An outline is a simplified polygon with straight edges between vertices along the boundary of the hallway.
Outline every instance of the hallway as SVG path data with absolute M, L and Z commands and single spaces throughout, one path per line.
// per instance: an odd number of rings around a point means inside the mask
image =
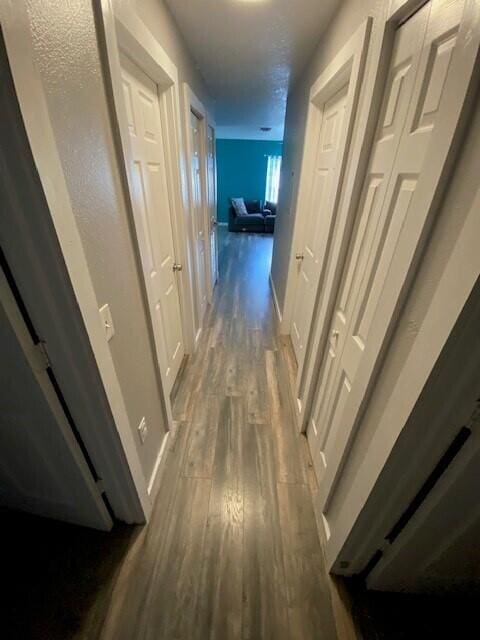
M 0 563 L 7 588 L 2 610 L 2 637 L 14 640 L 383 640 L 469 636 L 480 593 L 480 512 L 475 487 L 480 486 L 480 404 L 478 388 L 480 353 L 480 185 L 480 0 L 146 0 L 78 1 L 6 0 L 0 4 L 1 201 L 0 250 L 0 527 L 4 535 Z
M 179 426 L 169 441 L 168 452 L 152 519 L 136 540 L 121 568 L 101 637 L 105 639 L 177 638 L 332 639 L 336 637 L 309 485 L 309 471 L 302 438 L 294 433 L 286 379 L 286 367 L 275 329 L 274 311 L 268 283 L 272 237 L 222 233 L 220 253 L 220 277 L 197 355 L 186 365 L 173 408 Z

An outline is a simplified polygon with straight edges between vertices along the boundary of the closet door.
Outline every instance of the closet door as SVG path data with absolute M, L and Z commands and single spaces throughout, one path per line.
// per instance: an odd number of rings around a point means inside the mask
M 185 353 L 182 331 L 181 312 L 174 251 L 171 204 L 169 200 L 165 164 L 164 143 L 162 133 L 157 85 L 134 63 L 122 54 L 121 59 L 122 77 L 131 153 L 129 159 L 133 187 L 131 194 L 135 224 L 154 335 L 158 361 L 166 394 L 170 393 Z
M 351 387 L 352 371 L 342 377 L 339 364 L 346 340 L 347 330 L 354 312 L 356 296 L 374 252 L 375 237 L 379 230 L 387 187 L 392 172 L 414 87 L 415 76 L 418 69 L 427 23 L 429 8 L 428 4 L 398 30 L 387 81 L 387 88 L 381 110 L 374 143 L 357 215 L 357 220 L 331 326 L 328 349 L 321 372 L 314 409 L 307 433 L 317 474 L 320 480 L 327 465 L 328 445 L 335 432 L 334 417 L 344 404 Z
M 217 222 L 217 191 L 216 168 L 216 152 L 215 131 L 211 125 L 207 125 L 207 194 L 209 214 L 210 257 L 210 279 L 211 289 L 210 294 L 212 297 L 214 288 L 218 278 L 218 245 Z
M 473 66 L 461 65 L 462 46 L 454 70 L 451 59 L 459 44 L 459 33 L 465 1 L 434 0 L 426 5 L 399 29 L 396 42 L 384 101 L 344 273 L 331 326 L 328 351 L 323 366 L 317 398 L 309 428 L 309 439 L 315 442 L 314 455 L 320 486 L 319 499 L 324 508 L 327 503 L 350 438 L 356 417 L 347 405 L 356 386 L 366 391 L 374 368 L 361 367 L 367 353 L 371 360 L 379 353 L 383 338 L 392 320 L 412 263 L 421 245 L 424 226 L 444 162 L 440 152 L 429 163 L 425 163 L 433 138 L 448 150 L 459 119 L 462 102 L 455 104 L 454 92 L 464 94 L 469 84 Z M 382 296 L 388 276 L 388 298 Z M 450 76 L 455 76 L 456 88 L 448 81 Z M 468 37 L 465 30 L 461 35 L 464 42 Z M 442 125 L 436 126 L 440 116 Z
M 197 278 L 197 299 L 198 327 L 201 328 L 207 305 L 206 264 L 206 252 L 205 248 L 206 240 L 204 212 L 204 198 L 202 186 L 202 159 L 201 120 L 192 110 L 190 113 L 190 121 L 192 145 L 191 169 L 193 190 L 192 197 L 193 201 L 194 237 Z
M 338 165 L 345 150 L 344 117 L 348 94 L 348 82 L 324 104 L 322 111 L 322 121 L 317 145 L 315 169 L 312 183 L 308 217 L 305 230 L 305 240 L 300 257 L 301 264 L 292 322 L 292 330 L 291 337 L 298 365 L 301 370 L 305 354 L 305 349 L 310 330 L 316 293 L 319 281 L 319 274 L 321 266 L 321 259 L 325 252 L 325 246 L 329 237 L 329 229 L 332 219 L 335 192 L 338 182 Z

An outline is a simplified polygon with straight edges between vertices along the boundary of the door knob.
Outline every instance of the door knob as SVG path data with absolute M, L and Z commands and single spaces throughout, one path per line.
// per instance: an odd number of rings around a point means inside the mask
M 304 255 L 300 253 L 297 253 L 295 256 L 296 260 L 302 260 L 304 259 Z
M 213 219 L 212 220 L 212 226 L 215 227 L 217 226 L 217 221 Z
M 183 268 L 181 264 L 175 263 L 173 265 L 173 271 L 182 271 Z

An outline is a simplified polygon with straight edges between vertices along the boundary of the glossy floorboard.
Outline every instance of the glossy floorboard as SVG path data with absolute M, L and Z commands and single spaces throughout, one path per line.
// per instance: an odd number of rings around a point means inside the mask
M 332 583 L 325 574 L 313 516 L 311 494 L 316 489 L 304 442 L 293 430 L 286 380 L 292 377 L 292 363 L 287 344 L 276 335 L 267 277 L 272 238 L 229 235 L 223 237 L 220 281 L 199 350 L 183 372 L 174 409 L 180 425 L 170 440 L 151 522 L 144 528 L 116 524 L 109 534 L 0 509 L 0 568 L 4 589 L 0 603 L 1 637 L 10 640 L 127 640 L 289 639 L 328 640 L 335 638 L 329 594 Z M 478 621 L 478 598 L 409 596 L 398 594 L 367 593 L 353 582 L 342 589 L 352 606 L 363 640 L 412 640 L 430 638 L 471 638 Z M 339 622 L 339 640 L 355 637 L 347 611 Z
M 306 639 L 333 640 L 336 636 L 308 482 L 308 471 L 301 438 L 294 431 L 284 363 L 275 325 L 274 312 L 268 282 L 272 237 L 260 236 L 222 233 L 220 256 L 220 280 L 216 288 L 213 305 L 208 312 L 198 351 L 184 369 L 174 405 L 174 415 L 180 424 L 170 446 L 152 521 L 136 540 L 119 575 L 101 637 L 105 640 L 140 639 Z
M 284 360 L 283 343 L 277 335 L 268 278 L 272 244 L 272 237 L 222 233 L 221 237 L 220 276 L 197 354 L 184 366 L 173 409 L 179 426 L 171 435 L 150 523 L 145 527 L 117 526 L 107 534 L 26 516 L 0 512 L 4 543 L 0 551 L 2 576 L 10 588 L 2 603 L 2 637 L 12 639 L 85 640 L 301 640 L 332 640 L 336 637 L 328 587 L 312 506 L 311 477 L 304 440 L 294 432 L 287 383 L 291 365 Z

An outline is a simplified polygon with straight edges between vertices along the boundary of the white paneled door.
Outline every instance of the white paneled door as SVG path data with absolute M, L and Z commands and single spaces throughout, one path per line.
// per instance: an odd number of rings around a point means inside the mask
M 166 393 L 170 393 L 184 355 L 181 314 L 177 277 L 178 266 L 175 261 L 170 202 L 167 183 L 158 91 L 157 85 L 136 65 L 123 54 L 121 60 L 123 87 L 131 150 L 130 167 L 132 187 L 131 192 L 136 229 L 154 334 L 158 360 Z
M 192 147 L 191 160 L 192 192 L 191 196 L 193 208 L 192 212 L 193 216 L 193 226 L 197 281 L 197 326 L 201 329 L 207 305 L 207 281 L 206 272 L 207 268 L 206 255 L 206 245 L 207 239 L 204 200 L 204 196 L 202 184 L 202 120 L 192 111 L 190 111 L 190 122 Z
M 332 220 L 332 211 L 338 164 L 343 150 L 345 138 L 343 125 L 348 92 L 348 82 L 324 104 L 321 116 L 321 123 L 316 152 L 316 158 L 306 221 L 302 251 L 297 257 L 301 262 L 292 321 L 291 337 L 299 369 L 301 369 L 305 355 L 305 350 L 310 330 L 316 293 L 319 282 L 319 273 L 329 237 L 329 231 Z
M 217 210 L 216 177 L 216 162 L 215 139 L 215 132 L 212 126 L 208 125 L 207 130 L 207 188 L 209 219 L 210 247 L 210 280 L 212 292 L 218 278 L 218 249 L 217 226 Z
M 425 7 L 399 29 L 392 58 L 389 80 L 370 161 L 368 175 L 364 185 L 361 205 L 357 217 L 357 226 L 349 252 L 349 256 L 338 298 L 329 339 L 328 351 L 322 368 L 313 415 L 308 430 L 308 437 L 317 472 L 320 476 L 327 463 L 329 436 L 335 437 L 335 425 L 331 425 L 336 410 L 340 412 L 351 387 L 353 373 L 347 363 L 348 372 L 339 382 L 340 370 L 337 364 L 345 342 L 346 331 L 352 312 L 353 303 L 366 274 L 367 262 L 373 254 L 369 249 L 378 224 L 388 181 L 392 170 L 413 89 L 416 72 L 418 68 L 429 9 Z
M 394 302 L 400 298 L 402 278 L 406 277 L 410 264 L 408 256 L 413 256 L 421 241 L 421 222 L 426 220 L 428 208 L 420 203 L 427 201 L 436 187 L 435 175 L 431 168 L 442 159 L 436 157 L 428 164 L 425 159 L 434 138 L 441 143 L 442 139 L 448 144 L 458 120 L 459 112 L 447 119 L 441 127 L 436 125 L 440 114 L 449 109 L 451 97 L 445 90 L 452 70 L 452 56 L 458 44 L 458 36 L 465 0 L 432 0 L 400 27 L 397 32 L 380 115 L 331 324 L 328 345 L 321 368 L 315 400 L 307 434 L 320 486 L 319 497 L 322 507 L 326 506 L 353 427 L 351 415 L 346 409 L 355 386 L 368 383 L 362 368 L 363 358 L 379 346 L 380 332 L 371 331 L 374 319 L 387 326 L 394 313 L 395 303 L 389 308 L 379 303 L 388 274 L 399 289 L 388 287 L 388 294 Z M 456 73 L 460 75 L 460 94 L 468 86 L 471 71 L 457 68 Z

